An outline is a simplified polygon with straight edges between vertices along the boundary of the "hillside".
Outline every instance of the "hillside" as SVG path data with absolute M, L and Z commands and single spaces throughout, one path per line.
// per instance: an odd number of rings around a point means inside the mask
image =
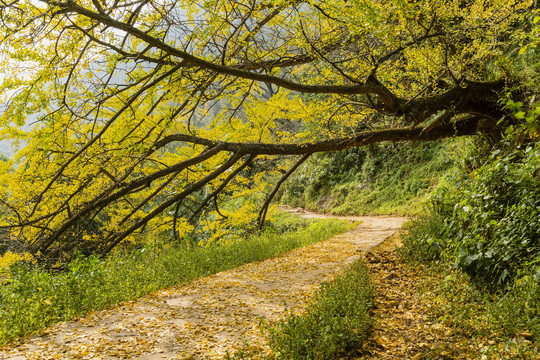
M 312 210 L 337 214 L 387 214 L 416 215 L 421 210 L 423 198 L 433 190 L 444 175 L 457 167 L 462 155 L 458 149 L 469 142 L 449 139 L 444 141 L 416 143 L 412 142 L 396 144 L 392 143 L 384 143 L 362 148 L 355 148 L 339 152 L 316 155 L 310 159 L 295 172 L 284 186 L 281 201 L 291 206 L 303 207 Z

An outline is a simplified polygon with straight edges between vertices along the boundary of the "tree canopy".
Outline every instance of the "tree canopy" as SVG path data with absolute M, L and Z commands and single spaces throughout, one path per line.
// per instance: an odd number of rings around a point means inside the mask
M 10 161 L 0 164 L 1 224 L 9 239 L 23 240 L 34 253 L 50 259 L 60 259 L 75 249 L 106 253 L 121 243 L 148 232 L 181 236 L 191 232 L 202 210 L 207 214 L 198 220 L 206 230 L 218 227 L 224 232 L 227 224 L 256 221 L 258 205 L 263 204 L 258 220 L 263 220 L 275 190 L 260 199 L 272 178 L 257 170 L 262 168 L 282 177 L 277 186 L 313 152 L 336 151 L 381 141 L 428 140 L 481 133 L 497 134 L 505 112 L 500 97 L 519 87 L 520 80 L 512 71 L 512 57 L 533 47 L 530 24 L 537 22 L 533 1 L 505 0 L 328 0 L 324 1 L 270 0 L 81 0 L 0 0 L 1 72 L 5 75 L 0 90 L 1 138 L 20 142 L 22 148 Z M 289 158 L 290 169 L 282 169 L 272 160 L 276 157 Z

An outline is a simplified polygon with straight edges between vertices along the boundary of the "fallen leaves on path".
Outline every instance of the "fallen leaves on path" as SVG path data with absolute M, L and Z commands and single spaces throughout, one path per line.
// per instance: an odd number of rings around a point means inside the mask
M 465 333 L 445 325 L 433 316 L 434 312 L 431 308 L 434 304 L 432 290 L 424 293 L 426 289 L 436 286 L 437 276 L 432 276 L 426 273 L 422 268 L 402 263 L 398 257 L 395 248 L 401 243 L 398 235 L 390 238 L 366 254 L 366 263 L 368 267 L 377 291 L 376 304 L 372 315 L 377 321 L 371 338 L 359 352 L 363 355 L 355 359 L 369 360 L 400 359 L 423 360 L 435 359 L 441 360 L 476 359 L 486 360 L 491 359 L 508 359 L 519 358 L 517 354 L 502 356 L 482 354 L 484 349 L 498 345 L 490 336 L 476 336 L 473 340 Z
M 165 359 L 218 359 L 243 347 L 247 341 L 253 347 L 268 351 L 259 329 L 261 319 L 272 321 L 281 318 L 287 309 L 302 309 L 321 282 L 330 280 L 361 255 L 361 251 L 373 247 L 395 232 L 403 222 L 403 218 L 358 217 L 364 223 L 355 229 L 326 241 L 294 250 L 283 256 L 246 265 L 155 293 L 135 301 L 124 303 L 103 311 L 91 313 L 77 321 L 58 324 L 24 340 L 0 347 L 0 358 L 8 360 L 40 359 L 142 359 L 146 360 Z
M 422 279 L 421 271 L 405 265 L 398 259 L 395 248 L 399 241 L 399 236 L 389 239 L 366 255 L 366 263 L 368 267 L 377 291 L 376 303 L 373 315 L 377 321 L 372 336 L 362 351 L 363 355 L 362 359 L 412 359 L 417 360 L 424 359 L 428 352 L 440 342 L 445 342 L 450 340 L 452 336 L 451 330 L 439 324 L 432 323 L 429 318 L 429 313 L 420 300 L 416 286 Z M 440 354 L 436 359 L 454 359 L 450 355 Z

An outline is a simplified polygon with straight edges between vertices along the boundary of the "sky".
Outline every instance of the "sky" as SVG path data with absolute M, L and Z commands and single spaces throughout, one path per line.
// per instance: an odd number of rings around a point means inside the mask
M 13 150 L 10 145 L 9 142 L 5 141 L 0 141 L 0 153 L 9 157 L 11 157 L 13 154 Z
M 10 145 L 9 142 L 5 141 L 0 141 L 0 153 L 1 153 L 9 157 L 13 155 L 13 150 L 12 150 Z M 0 83 L 2 82 L 5 76 L 3 75 L 5 74 L 0 73 Z

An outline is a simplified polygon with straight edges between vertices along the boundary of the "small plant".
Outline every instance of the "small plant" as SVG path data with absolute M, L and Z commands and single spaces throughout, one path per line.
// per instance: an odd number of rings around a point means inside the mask
M 415 262 L 413 261 L 424 263 L 439 260 L 441 256 L 441 252 L 444 245 L 441 239 L 440 230 L 443 226 L 444 222 L 443 218 L 437 212 L 427 212 L 405 224 L 404 229 L 404 242 L 405 246 L 397 249 L 400 256 L 406 261 Z

